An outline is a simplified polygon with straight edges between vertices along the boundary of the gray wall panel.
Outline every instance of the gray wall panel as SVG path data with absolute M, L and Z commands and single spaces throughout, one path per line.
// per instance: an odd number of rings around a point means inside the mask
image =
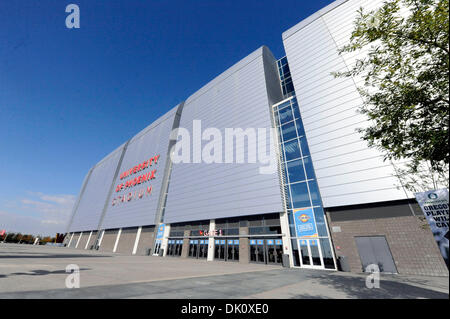
M 120 227 L 129 227 L 145 225 L 150 225 L 154 223 L 166 162 L 169 140 L 169 135 L 171 131 L 177 107 L 170 111 L 149 126 L 134 137 L 129 143 L 120 167 L 119 174 L 114 183 L 114 189 L 108 203 L 108 207 L 103 221 L 101 227 L 103 229 L 108 229 Z M 155 179 L 143 183 L 117 192 L 116 186 L 129 180 L 150 172 L 156 168 Z M 157 163 L 122 179 L 119 177 L 122 173 L 147 160 L 157 155 L 160 156 Z M 144 191 L 151 186 L 152 188 L 151 196 L 145 194 L 140 198 L 135 196 L 132 200 L 123 202 L 117 201 L 115 206 L 112 203 L 114 198 L 118 198 L 125 195 L 138 193 Z
M 279 212 L 283 210 L 278 173 L 268 174 L 259 174 L 260 163 L 230 164 L 208 164 L 203 163 L 174 163 L 169 188 L 164 222 L 168 223 L 225 217 Z M 281 99 L 280 86 L 275 68 L 275 61 L 268 48 L 262 47 L 239 62 L 189 97 L 185 103 L 179 126 L 188 130 L 192 137 L 194 120 L 201 120 L 202 130 L 210 127 L 219 129 L 224 137 L 225 128 L 272 128 L 270 106 Z M 226 151 L 231 151 L 222 144 L 223 158 Z M 269 145 L 268 131 L 265 141 Z M 249 147 L 246 142 L 246 159 Z M 235 142 L 232 151 L 236 154 Z M 204 147 L 209 141 L 203 141 Z
M 97 235 L 97 231 L 93 231 L 90 239 L 87 246 L 87 250 L 88 249 L 92 248 L 90 247 L 94 245 Z
M 136 227 L 134 228 L 122 229 L 122 230 L 118 244 L 116 251 L 116 253 L 121 253 L 131 255 L 133 250 L 134 245 L 138 228 Z
M 77 208 L 74 214 L 72 222 L 69 228 L 69 231 L 83 231 L 97 229 L 101 215 L 114 175 L 124 145 L 122 145 L 97 164 L 94 168 L 89 178 L 84 192 L 80 200 Z
M 88 232 L 83 232 L 82 236 L 77 247 L 79 249 L 85 249 L 85 248 L 87 241 L 89 238 L 90 231 L 86 231 Z
M 103 236 L 99 250 L 102 251 L 112 252 L 115 244 L 118 232 L 118 229 L 114 229 L 112 230 L 106 230 Z
M 330 207 L 405 199 L 413 196 L 402 188 L 400 181 L 395 176 L 395 167 L 388 161 L 383 161 L 383 154 L 376 149 L 368 147 L 367 142 L 363 141 L 356 129 L 367 127 L 368 119 L 357 111 L 364 103 L 356 88 L 361 83 L 359 78 L 334 78 L 331 72 L 348 70 L 358 57 L 362 57 L 366 51 L 340 55 L 336 50 L 346 44 L 350 37 L 357 9 L 362 6 L 366 10 L 376 9 L 383 1 L 379 0 L 349 0 L 347 1 L 336 1 L 287 31 L 283 35 L 283 40 L 310 150 L 324 207 Z
M 141 233 L 138 244 L 136 255 L 146 255 L 148 249 L 152 248 L 154 239 L 154 227 L 142 227 Z

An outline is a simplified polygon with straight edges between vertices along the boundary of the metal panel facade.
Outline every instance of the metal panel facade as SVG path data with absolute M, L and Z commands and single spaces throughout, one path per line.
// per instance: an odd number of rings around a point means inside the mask
M 97 164 L 94 168 L 87 182 L 85 190 L 82 197 L 80 198 L 78 206 L 74 214 L 73 219 L 69 227 L 69 232 L 78 231 L 96 230 L 97 228 L 110 186 L 122 152 L 124 145 L 122 145 Z
M 216 163 L 208 164 L 202 161 L 201 163 L 174 163 L 169 188 L 164 222 L 168 223 L 277 212 L 283 211 L 279 179 L 277 170 L 272 174 L 260 174 L 259 170 L 261 163 Z M 202 131 L 207 128 L 218 128 L 224 138 L 226 128 L 272 128 L 270 111 L 271 103 L 281 100 L 281 91 L 278 78 L 274 74 L 275 61 L 268 48 L 262 47 L 251 54 L 223 73 L 191 96 L 185 103 L 179 126 L 188 130 L 193 137 L 193 120 L 201 120 Z M 236 153 L 236 143 L 226 149 L 222 142 L 222 160 L 226 151 Z M 247 145 L 244 152 L 246 159 L 249 150 L 253 145 Z M 268 131 L 265 140 L 267 147 L 270 141 Z M 203 140 L 202 147 L 209 142 Z M 265 68 L 273 71 L 265 72 Z M 279 91 L 274 93 L 276 86 Z
M 147 225 L 151 225 L 155 223 L 155 217 L 163 179 L 168 151 L 169 137 L 172 128 L 177 106 L 167 113 L 138 134 L 130 141 L 120 167 L 119 174 L 114 183 L 114 189 L 109 200 L 108 207 L 101 228 L 106 229 L 122 227 L 127 227 Z M 130 187 L 116 191 L 116 186 L 127 182 L 145 174 L 151 174 L 152 170 L 156 170 L 154 179 L 146 181 Z M 135 173 L 121 178 L 122 173 L 159 155 L 156 165 L 154 160 L 151 165 Z M 148 187 L 151 187 L 151 193 L 148 192 Z
M 378 151 L 368 146 L 355 129 L 365 127 L 368 123 L 365 116 L 357 112 L 363 101 L 357 90 L 359 79 L 345 78 L 334 78 L 331 72 L 347 70 L 350 65 L 355 62 L 356 54 L 339 56 L 337 50 L 349 40 L 357 10 L 361 5 L 367 10 L 374 9 L 383 2 L 368 0 L 363 1 L 351 0 L 349 1 L 337 1 L 287 31 L 283 35 L 283 40 L 310 150 L 324 206 L 329 207 L 403 199 L 409 197 L 396 177 L 394 168 L 389 161 L 383 161 L 383 155 Z

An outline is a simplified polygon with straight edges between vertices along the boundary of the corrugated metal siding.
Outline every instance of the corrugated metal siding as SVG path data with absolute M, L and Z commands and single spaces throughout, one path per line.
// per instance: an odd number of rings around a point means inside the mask
M 86 188 L 79 202 L 77 209 L 74 213 L 73 219 L 69 229 L 70 232 L 77 231 L 83 231 L 97 229 L 107 196 L 121 155 L 124 144 L 122 145 L 95 166 L 87 182 Z
M 320 16 L 316 16 L 307 23 L 301 23 L 284 34 L 284 43 L 295 89 L 298 100 L 324 206 L 329 207 L 402 199 L 407 197 L 398 180 L 394 175 L 395 171 L 390 162 L 383 161 L 383 155 L 377 150 L 370 148 L 355 129 L 365 127 L 368 123 L 365 116 L 357 112 L 363 103 L 356 87 L 359 79 L 343 78 L 335 79 L 330 72 L 346 70 L 355 60 L 356 54 L 338 56 L 337 49 L 349 39 L 357 9 L 362 5 L 368 10 L 375 8 L 383 1 L 360 1 L 352 0 L 336 2 L 333 9 Z
M 163 180 L 169 143 L 169 137 L 177 108 L 177 106 L 162 117 L 150 125 L 134 137 L 129 143 L 120 168 L 118 176 L 114 183 L 114 189 L 108 203 L 108 207 L 101 228 L 106 229 L 121 227 L 128 227 L 154 224 L 155 216 L 160 195 L 161 185 Z M 155 179 L 135 186 L 129 189 L 116 192 L 115 189 L 116 185 L 123 183 L 128 180 L 152 171 L 156 169 Z M 145 189 L 150 186 L 152 187 L 152 192 L 150 196 L 145 195 L 141 198 L 132 200 L 127 202 L 112 206 L 112 199 L 120 195 L 124 195 Z M 127 177 L 121 180 L 119 175 L 123 172 L 147 160 L 156 155 L 160 155 L 157 163 L 141 171 Z
M 168 223 L 225 217 L 278 212 L 283 210 L 278 174 L 263 175 L 259 173 L 260 163 L 231 164 L 179 163 L 173 165 L 164 221 Z M 188 99 L 185 103 L 181 118 L 180 127 L 186 128 L 192 135 L 193 127 L 193 120 L 202 120 L 202 129 L 210 127 L 218 128 L 225 137 L 224 128 L 271 128 L 270 107 L 270 102 L 280 97 L 269 97 L 267 87 L 274 88 L 277 84 L 278 78 L 267 78 L 274 83 L 266 83 L 264 68 L 264 61 L 275 63 L 267 48 L 260 48 L 242 60 L 206 85 Z M 266 138 L 267 146 L 269 143 L 269 134 Z M 236 145 L 234 145 L 234 155 L 236 150 Z M 208 142 L 203 141 L 203 146 Z M 223 145 L 223 155 L 225 150 Z

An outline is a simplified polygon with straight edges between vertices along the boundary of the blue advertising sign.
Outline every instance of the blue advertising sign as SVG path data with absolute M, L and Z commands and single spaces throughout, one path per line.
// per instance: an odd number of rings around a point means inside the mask
M 231 245 L 233 244 L 233 240 L 228 240 L 228 244 Z
M 279 239 L 275 241 L 276 245 L 282 245 L 282 240 Z
M 225 240 L 220 240 L 220 244 L 225 244 Z
M 234 245 L 239 245 L 239 240 L 234 240 Z
M 263 245 L 263 240 L 257 240 L 257 245 Z
M 274 241 L 272 240 L 267 240 L 267 244 L 269 245 L 273 245 L 274 243 Z
M 220 241 L 219 240 L 215 240 L 215 244 L 219 244 Z
M 296 227 L 296 231 L 297 237 L 318 237 L 318 235 L 315 221 L 313 209 L 311 208 L 304 209 L 300 209 L 294 210 L 294 218 Z
M 250 240 L 250 245 L 256 245 L 256 240 Z
M 156 239 L 162 239 L 164 234 L 165 224 L 161 224 L 158 229 L 157 235 Z
M 204 240 L 200 240 L 200 244 L 204 244 L 205 241 Z

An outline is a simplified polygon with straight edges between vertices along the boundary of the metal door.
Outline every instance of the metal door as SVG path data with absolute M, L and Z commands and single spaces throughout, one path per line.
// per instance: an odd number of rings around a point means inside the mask
M 375 236 L 371 237 L 355 237 L 356 242 L 362 265 L 364 273 L 368 265 L 374 264 L 379 267 L 380 272 L 391 273 L 397 273 L 397 271 L 389 246 L 384 236 Z

